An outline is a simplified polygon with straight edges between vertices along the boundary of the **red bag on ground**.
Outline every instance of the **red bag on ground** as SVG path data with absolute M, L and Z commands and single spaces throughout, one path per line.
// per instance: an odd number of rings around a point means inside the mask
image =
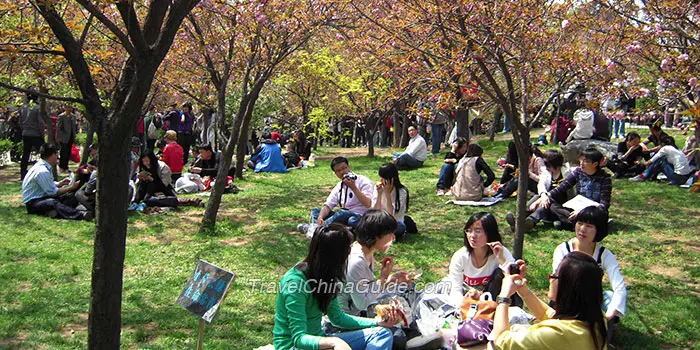
M 74 145 L 76 144 L 72 144 L 71 152 L 70 156 L 70 160 L 75 163 L 80 163 L 81 159 L 80 154 L 80 150 Z

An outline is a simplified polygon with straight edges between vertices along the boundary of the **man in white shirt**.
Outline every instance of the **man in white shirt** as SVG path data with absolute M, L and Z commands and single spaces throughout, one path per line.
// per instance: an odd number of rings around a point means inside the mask
M 22 200 L 25 205 L 29 214 L 34 214 L 45 215 L 54 218 L 58 218 L 78 220 L 88 220 L 92 219 L 92 213 L 75 209 L 79 202 L 73 196 L 68 194 L 77 190 L 79 185 L 78 180 L 69 186 L 70 180 L 67 178 L 62 181 L 57 183 L 53 181 L 52 169 L 57 165 L 58 156 L 55 146 L 49 144 L 45 144 L 40 147 L 40 153 L 41 159 L 29 170 L 22 183 Z
M 630 178 L 631 182 L 642 182 L 648 179 L 654 179 L 661 172 L 663 172 L 672 185 L 683 185 L 693 174 L 694 169 L 690 166 L 687 158 L 683 152 L 675 148 L 674 140 L 670 137 L 663 137 L 660 141 L 661 148 L 658 151 L 650 160 L 645 163 L 646 169 L 643 173 L 636 177 Z
M 427 153 L 428 151 L 426 141 L 418 133 L 417 129 L 411 125 L 408 129 L 408 133 L 411 138 L 405 151 L 397 156 L 393 161 L 399 170 L 405 170 L 416 169 L 422 167 L 424 162 L 427 158 Z
M 371 208 L 375 185 L 373 181 L 364 176 L 352 173 L 347 159 L 343 157 L 335 157 L 331 163 L 331 168 L 340 181 L 332 190 L 330 194 L 321 208 L 313 208 L 311 211 L 311 220 L 312 224 L 301 224 L 297 226 L 297 230 L 311 235 L 317 226 L 324 226 L 333 223 L 341 223 L 352 227 L 356 226 L 363 214 Z M 340 206 L 337 211 L 332 210 L 337 206 Z

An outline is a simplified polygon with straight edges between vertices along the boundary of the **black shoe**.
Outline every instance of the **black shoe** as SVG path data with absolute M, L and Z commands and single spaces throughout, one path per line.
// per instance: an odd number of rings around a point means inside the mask
M 554 229 L 558 230 L 562 230 L 563 228 L 563 223 L 561 221 L 557 220 L 553 222 Z
M 509 211 L 506 216 L 506 220 L 509 225 L 512 232 L 515 232 L 515 217 L 513 213 Z
M 523 231 L 526 233 L 532 231 L 536 223 L 535 222 L 530 216 L 526 217 L 524 223 L 524 227 Z

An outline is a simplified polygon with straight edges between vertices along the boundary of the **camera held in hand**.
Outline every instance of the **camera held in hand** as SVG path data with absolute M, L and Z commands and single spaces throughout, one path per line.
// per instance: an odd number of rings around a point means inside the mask
M 343 176 L 343 180 L 349 179 L 351 180 L 355 180 L 357 179 L 357 175 L 351 172 L 348 173 L 347 173 Z

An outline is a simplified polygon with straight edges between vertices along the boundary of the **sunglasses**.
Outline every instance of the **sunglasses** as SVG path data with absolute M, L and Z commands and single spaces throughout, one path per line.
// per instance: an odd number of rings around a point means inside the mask
M 550 279 L 559 279 L 559 276 L 555 274 L 549 274 L 548 277 Z

